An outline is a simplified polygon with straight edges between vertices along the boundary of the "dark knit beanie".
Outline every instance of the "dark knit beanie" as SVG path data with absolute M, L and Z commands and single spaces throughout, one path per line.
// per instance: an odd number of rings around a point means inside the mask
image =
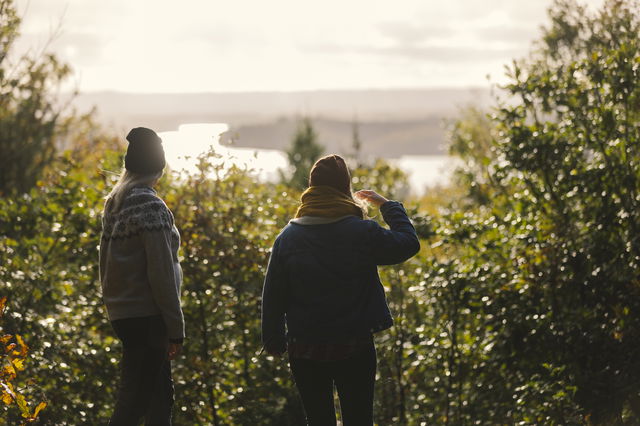
M 132 172 L 142 174 L 148 174 L 158 172 L 163 170 L 165 166 L 165 157 L 161 139 L 153 130 L 142 127 L 132 128 L 126 138 L 129 143 L 125 157 L 125 168 Z
M 343 158 L 338 155 L 333 154 L 321 158 L 315 163 L 310 172 L 309 183 L 310 186 L 330 186 L 344 193 L 351 197 L 351 177 L 347 166 Z

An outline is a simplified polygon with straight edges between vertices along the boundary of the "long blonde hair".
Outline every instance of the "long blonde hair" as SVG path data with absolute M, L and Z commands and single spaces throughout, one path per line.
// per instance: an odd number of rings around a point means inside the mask
M 163 170 L 147 174 L 140 174 L 124 169 L 118 181 L 114 186 L 106 198 L 104 209 L 105 214 L 114 214 L 118 212 L 126 195 L 130 189 L 136 186 L 147 186 L 151 187 L 163 176 Z

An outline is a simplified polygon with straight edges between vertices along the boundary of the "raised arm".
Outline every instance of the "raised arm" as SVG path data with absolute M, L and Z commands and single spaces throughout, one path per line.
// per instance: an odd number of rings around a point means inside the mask
M 385 221 L 391 229 L 387 229 L 372 222 L 371 237 L 372 251 L 376 265 L 388 265 L 402 263 L 418 253 L 420 249 L 420 244 L 415 230 L 402 204 L 396 201 L 390 201 L 373 191 L 363 190 L 353 194 L 359 198 L 364 199 L 379 207 Z

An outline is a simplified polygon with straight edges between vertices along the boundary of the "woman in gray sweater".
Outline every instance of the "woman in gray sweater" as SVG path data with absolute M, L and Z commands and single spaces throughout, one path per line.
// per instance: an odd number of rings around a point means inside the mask
M 137 425 L 143 417 L 147 425 L 170 425 L 173 400 L 173 386 L 170 361 L 180 352 L 184 337 L 184 321 L 180 301 L 182 274 L 177 255 L 180 239 L 172 213 L 153 188 L 162 175 L 165 161 L 161 140 L 153 130 L 135 127 L 126 137 L 129 143 L 125 159 L 125 168 L 120 179 L 106 199 L 103 217 L 103 231 L 100 244 L 100 274 L 103 298 L 110 321 L 123 346 L 123 351 L 120 363 L 121 376 L 116 405 L 109 425 Z

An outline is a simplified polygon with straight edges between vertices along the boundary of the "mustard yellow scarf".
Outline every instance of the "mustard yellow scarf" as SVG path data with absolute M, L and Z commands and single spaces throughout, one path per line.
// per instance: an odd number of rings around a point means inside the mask
M 295 217 L 309 216 L 324 217 L 338 217 L 352 215 L 363 218 L 363 210 L 351 197 L 340 191 L 330 186 L 311 186 L 301 195 L 301 205 L 298 209 Z

